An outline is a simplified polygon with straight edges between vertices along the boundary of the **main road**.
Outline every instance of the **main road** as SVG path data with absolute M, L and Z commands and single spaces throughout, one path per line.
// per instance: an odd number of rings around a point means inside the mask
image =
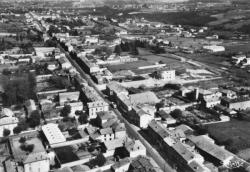
M 176 172 L 162 157 L 156 150 L 156 149 L 151 146 L 139 133 L 136 128 L 136 127 L 129 123 L 122 115 L 117 109 L 112 109 L 115 113 L 120 121 L 124 123 L 125 123 L 126 128 L 128 133 L 130 137 L 140 140 L 146 148 L 147 150 L 147 154 L 154 159 L 154 160 L 158 165 L 164 172 Z M 92 86 L 103 99 L 109 103 L 110 103 L 110 101 L 106 99 L 106 98 L 102 92 L 97 88 L 95 83 L 94 82 L 90 77 L 88 74 L 86 74 L 76 61 L 73 60 L 67 51 L 65 51 L 58 43 L 58 47 L 62 50 L 60 51 L 64 52 L 66 56 L 71 63 L 85 80 L 88 82 L 89 86 Z

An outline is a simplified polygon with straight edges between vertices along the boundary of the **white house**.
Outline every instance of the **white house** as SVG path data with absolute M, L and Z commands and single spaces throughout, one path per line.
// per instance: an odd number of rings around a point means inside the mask
M 61 64 L 62 69 L 68 69 L 72 67 L 71 63 L 69 61 L 66 57 L 62 57 L 59 59 L 59 63 Z
M 175 78 L 175 70 L 165 70 L 161 71 L 160 75 L 161 79 L 166 80 L 174 80 Z
M 28 156 L 23 163 L 24 165 L 24 172 L 49 172 L 50 170 L 50 166 L 48 154 L 45 152 L 41 152 L 37 153 L 33 153 L 29 155 Z
M 109 140 L 104 142 L 104 144 L 106 151 L 104 154 L 105 157 L 110 157 L 114 155 L 116 149 L 119 148 L 123 147 L 123 140 L 119 139 L 115 139 L 113 140 Z

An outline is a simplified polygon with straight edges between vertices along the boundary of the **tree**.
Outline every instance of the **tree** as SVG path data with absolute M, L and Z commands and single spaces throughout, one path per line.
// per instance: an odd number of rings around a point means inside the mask
M 171 112 L 170 113 L 171 116 L 175 118 L 179 118 L 182 117 L 182 111 L 180 109 L 176 109 Z
M 83 113 L 81 110 L 79 113 L 79 116 L 78 120 L 81 124 L 85 124 L 88 123 L 88 117 L 87 113 Z
M 22 151 L 23 149 L 23 151 L 31 153 L 34 149 L 34 144 L 21 144 L 20 147 Z
M 55 86 L 56 87 L 60 89 L 63 89 L 68 88 L 72 85 L 71 84 L 68 78 L 67 77 L 57 76 L 53 76 L 52 78 L 51 76 L 50 82 L 54 84 Z
M 133 43 L 130 43 L 130 53 L 133 55 L 139 55 L 139 52 L 136 46 L 135 42 L 131 42 Z
M 11 132 L 10 131 L 9 129 L 4 129 L 3 132 L 3 136 L 5 137 L 9 136 Z
M 99 153 L 95 159 L 95 163 L 100 167 L 103 166 L 106 162 L 106 158 L 104 157 L 102 153 L 100 153 L 100 155 Z
M 22 128 L 20 126 L 16 126 L 13 130 L 13 133 L 16 134 L 20 134 L 22 132 Z
M 71 106 L 69 105 L 65 105 L 61 111 L 61 116 L 64 117 L 68 117 L 68 116 L 71 112 Z
M 34 128 L 35 127 L 39 125 L 40 125 L 41 116 L 39 111 L 38 110 L 34 110 L 36 111 L 31 112 L 31 114 L 29 118 L 29 123 L 30 127 Z
M 26 142 L 26 138 L 25 137 L 21 137 L 19 140 L 20 143 L 24 144 Z
M 114 54 L 115 52 L 117 56 L 118 54 L 120 57 L 122 50 L 120 45 L 116 45 L 114 50 Z
M 56 47 L 57 46 L 57 42 L 53 40 L 50 39 L 46 41 L 45 44 L 46 47 Z

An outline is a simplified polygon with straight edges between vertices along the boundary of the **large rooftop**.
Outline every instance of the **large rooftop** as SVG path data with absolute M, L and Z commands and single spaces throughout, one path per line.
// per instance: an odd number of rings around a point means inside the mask
M 66 139 L 58 127 L 58 125 L 56 124 L 51 123 L 43 126 L 42 125 L 42 130 L 48 141 L 50 145 L 64 142 L 66 141 Z

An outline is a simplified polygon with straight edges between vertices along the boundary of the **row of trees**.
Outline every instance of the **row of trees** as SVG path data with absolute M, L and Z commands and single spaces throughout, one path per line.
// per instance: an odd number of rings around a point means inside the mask
M 114 53 L 118 54 L 116 55 L 121 55 L 122 52 L 130 52 L 130 54 L 135 55 L 139 55 L 138 47 L 135 42 L 127 42 L 123 43 L 119 44 L 121 45 L 116 45 L 114 51 Z

